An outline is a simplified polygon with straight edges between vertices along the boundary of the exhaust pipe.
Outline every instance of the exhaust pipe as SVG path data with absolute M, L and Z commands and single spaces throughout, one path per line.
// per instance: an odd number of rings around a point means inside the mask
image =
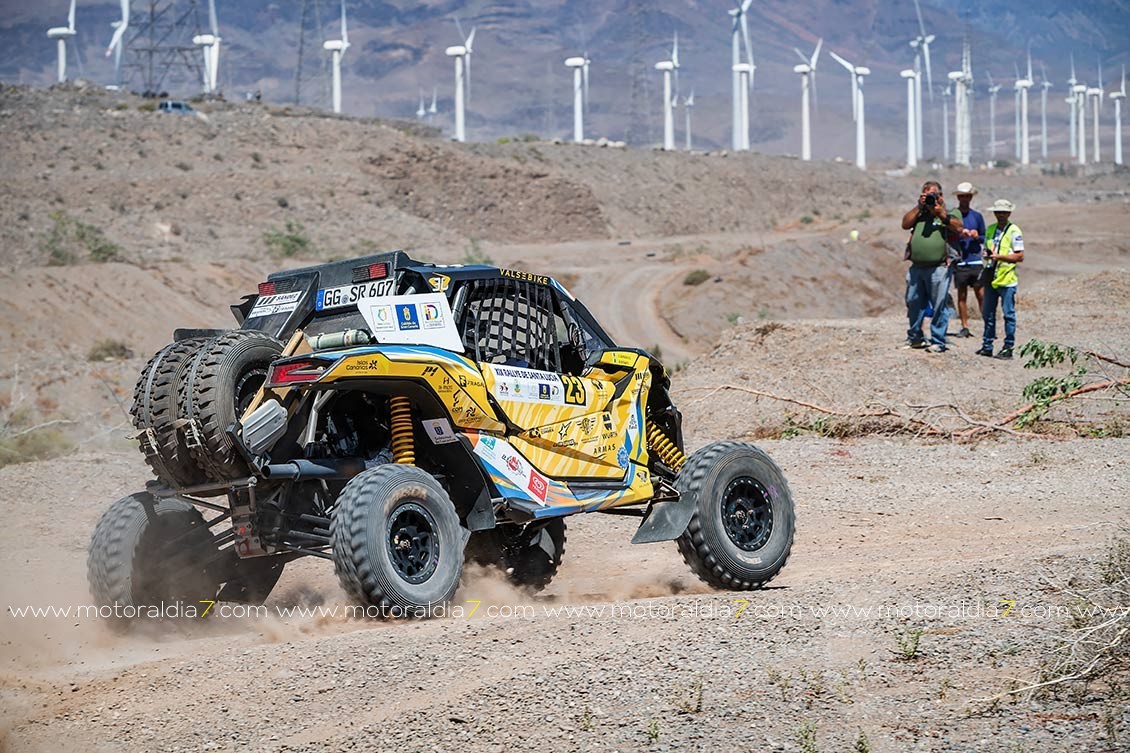
M 327 458 L 314 460 L 306 459 L 298 459 L 284 463 L 265 465 L 262 470 L 264 477 L 273 480 L 306 480 L 310 479 L 343 480 L 349 479 L 366 469 L 365 461 L 359 458 Z

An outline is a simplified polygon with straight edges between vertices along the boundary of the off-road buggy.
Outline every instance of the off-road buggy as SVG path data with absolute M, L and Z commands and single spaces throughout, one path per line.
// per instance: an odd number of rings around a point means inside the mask
M 546 587 L 562 562 L 567 516 L 591 511 L 640 517 L 633 544 L 673 540 L 697 576 L 718 589 L 754 589 L 775 576 L 785 563 L 793 540 L 794 510 L 786 479 L 768 455 L 748 444 L 721 441 L 684 457 L 680 413 L 671 402 L 669 376 L 656 358 L 642 350 L 618 347 L 567 288 L 547 276 L 485 266 L 437 266 L 392 253 L 275 273 L 233 308 L 240 327 L 231 331 L 183 330 L 148 362 L 137 383 L 132 413 L 141 450 L 157 477 L 145 490 L 116 501 L 96 525 L 89 551 L 88 578 L 98 606 L 134 607 L 215 600 L 262 602 L 288 562 L 303 555 L 330 559 L 346 593 L 377 615 L 426 615 L 451 602 L 466 560 L 499 567 L 515 584 L 535 589 Z

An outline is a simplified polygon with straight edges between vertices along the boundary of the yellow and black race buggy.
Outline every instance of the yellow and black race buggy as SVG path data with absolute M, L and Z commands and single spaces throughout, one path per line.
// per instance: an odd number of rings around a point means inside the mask
M 427 616 L 451 602 L 467 559 L 498 567 L 516 584 L 538 590 L 555 575 L 564 552 L 566 516 L 595 512 L 636 515 L 641 521 L 632 543 L 674 540 L 689 566 L 706 582 L 720 589 L 755 589 L 776 575 L 787 561 L 794 535 L 794 509 L 786 479 L 768 455 L 748 444 L 718 441 L 684 457 L 680 415 L 669 395 L 670 380 L 663 366 L 645 350 L 618 347 L 568 289 L 547 276 L 485 266 L 437 266 L 392 253 L 276 273 L 234 308 L 239 330 L 177 330 L 174 342 L 152 357 L 137 382 L 132 413 L 141 449 L 157 477 L 146 489 L 116 501 L 98 522 L 89 550 L 88 575 L 95 603 L 137 610 L 152 604 L 216 600 L 262 602 L 276 583 L 286 562 L 305 555 L 330 559 L 345 591 L 374 615 Z

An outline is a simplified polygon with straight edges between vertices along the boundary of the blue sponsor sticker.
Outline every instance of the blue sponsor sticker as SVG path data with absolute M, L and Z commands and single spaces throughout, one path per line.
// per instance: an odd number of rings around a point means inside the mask
M 490 450 L 494 450 L 496 445 L 496 441 L 495 437 L 489 436 L 483 436 L 480 440 L 481 444 Z
M 396 312 L 397 326 L 399 330 L 403 331 L 420 329 L 418 314 L 415 304 L 396 304 Z
M 316 310 L 321 311 L 324 307 L 325 289 L 319 289 L 317 292 L 316 302 L 315 306 Z
M 627 468 L 629 463 L 629 456 L 627 451 L 625 447 L 621 447 L 618 453 L 617 458 L 618 465 L 622 468 Z

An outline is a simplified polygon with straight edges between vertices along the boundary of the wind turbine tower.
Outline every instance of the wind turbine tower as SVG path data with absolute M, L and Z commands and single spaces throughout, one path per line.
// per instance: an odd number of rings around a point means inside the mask
M 748 143 L 748 95 L 745 99 L 746 105 L 742 106 L 743 96 L 739 87 L 742 73 L 736 66 L 742 63 L 742 46 L 744 45 L 746 56 L 746 63 L 750 66 L 748 87 L 752 82 L 753 60 L 748 30 L 747 13 L 753 0 L 734 0 L 735 7 L 728 11 L 732 18 L 731 31 L 732 110 L 732 149 L 736 151 L 749 148 Z M 743 117 L 746 124 L 745 131 L 742 130 Z
M 1070 148 L 1070 157 L 1074 158 L 1077 157 L 1077 145 L 1076 141 L 1077 133 L 1076 127 L 1077 109 L 1077 104 L 1075 98 L 1075 87 L 1079 83 L 1076 77 L 1075 65 L 1072 52 L 1070 59 L 1070 77 L 1067 81 L 1068 87 L 1068 96 L 1065 101 L 1068 103 L 1070 116 L 1069 136 Z
M 64 83 L 66 79 L 66 57 L 67 39 L 72 38 L 76 35 L 75 24 L 75 10 L 76 0 L 71 0 L 68 18 L 68 23 L 66 27 L 54 27 L 47 30 L 48 39 L 55 39 L 57 48 L 57 83 Z
M 807 57 L 796 48 L 793 49 L 804 62 L 793 69 L 797 73 L 801 75 L 802 103 L 802 139 L 801 158 L 805 161 L 811 161 L 810 93 L 810 87 L 815 94 L 815 80 L 816 68 L 823 41 L 822 37 L 818 42 L 814 52 L 811 57 Z
M 918 72 L 912 69 L 904 69 L 900 74 L 907 82 L 907 165 L 908 169 L 916 167 L 917 163 L 917 132 L 915 99 L 916 101 L 916 80 L 919 76 Z
M 350 46 L 348 39 L 345 0 L 341 1 L 341 38 L 337 40 L 328 40 L 323 43 L 323 49 L 332 52 L 332 105 L 334 113 L 340 114 L 342 105 L 341 82 L 341 62 L 344 54 Z
M 739 91 L 740 118 L 738 128 L 739 139 L 737 150 L 750 150 L 749 129 L 749 83 L 753 68 L 750 63 L 740 63 L 732 67 L 732 72 L 738 76 L 740 86 Z
M 464 77 L 466 76 L 468 100 L 470 92 L 470 58 L 476 29 L 472 28 L 471 32 L 465 39 L 463 44 L 446 48 L 445 55 L 454 58 L 455 76 L 455 141 L 465 142 L 465 116 Z
M 1122 137 L 1122 130 L 1121 107 L 1122 101 L 1126 96 L 1126 86 L 1125 67 L 1123 65 L 1120 89 L 1109 96 L 1114 101 L 1115 113 L 1115 130 L 1114 153 L 1114 161 L 1116 165 L 1123 165 Z
M 1074 108 L 1076 115 L 1075 121 L 1078 129 L 1076 139 L 1078 164 L 1085 165 L 1086 161 L 1086 99 L 1087 86 L 1083 83 L 1077 83 L 1072 87 L 1075 103 Z
M 574 112 L 573 123 L 573 139 L 575 143 L 582 143 L 584 139 L 584 119 L 585 103 L 588 98 L 587 76 L 585 74 L 590 61 L 586 56 L 572 57 L 565 60 L 565 65 L 573 70 L 573 108 Z
M 1100 60 L 1098 71 L 1098 83 L 1097 87 L 1089 89 L 1087 93 L 1091 96 L 1093 103 L 1093 162 L 1097 165 L 1100 161 L 1100 125 L 1099 120 L 1102 101 L 1104 96 L 1104 92 L 1102 82 L 1102 69 Z
M 1032 78 L 1031 57 L 1029 50 L 1027 61 L 1027 77 L 1018 81 L 1017 86 L 1019 87 L 1021 108 L 1020 112 L 1021 124 L 1021 153 L 1020 160 L 1022 165 L 1030 164 L 1029 124 L 1028 109 L 1028 90 L 1033 84 Z
M 692 89 L 690 95 L 684 99 L 683 103 L 685 119 L 685 148 L 688 152 L 692 150 L 692 112 L 694 105 L 694 90 Z
M 944 88 L 942 93 L 943 101 L 943 159 L 947 163 L 951 160 L 950 143 L 949 116 L 949 100 L 952 95 L 953 81 L 951 78 Z
M 997 143 L 996 140 L 995 118 L 996 102 L 998 94 L 1001 88 L 1001 84 L 993 84 L 991 74 L 986 73 L 989 84 L 988 90 L 989 96 L 990 145 L 990 159 L 995 160 Z
M 679 68 L 678 53 L 678 37 L 675 35 L 670 59 L 655 64 L 655 69 L 661 71 L 663 75 L 663 98 L 664 126 L 663 149 L 669 151 L 675 150 L 674 129 L 674 107 L 675 101 L 672 86 L 672 72 L 676 77 Z
M 856 125 L 856 166 L 862 170 L 866 170 L 865 108 L 864 107 L 863 78 L 871 73 L 870 68 L 854 65 L 834 52 L 830 52 L 833 58 L 847 70 L 851 76 L 853 112 Z
M 1052 83 L 1048 80 L 1045 66 L 1041 63 L 1042 80 L 1041 81 L 1041 160 L 1046 163 L 1048 158 L 1047 133 L 1047 105 L 1048 91 L 1052 87 Z

